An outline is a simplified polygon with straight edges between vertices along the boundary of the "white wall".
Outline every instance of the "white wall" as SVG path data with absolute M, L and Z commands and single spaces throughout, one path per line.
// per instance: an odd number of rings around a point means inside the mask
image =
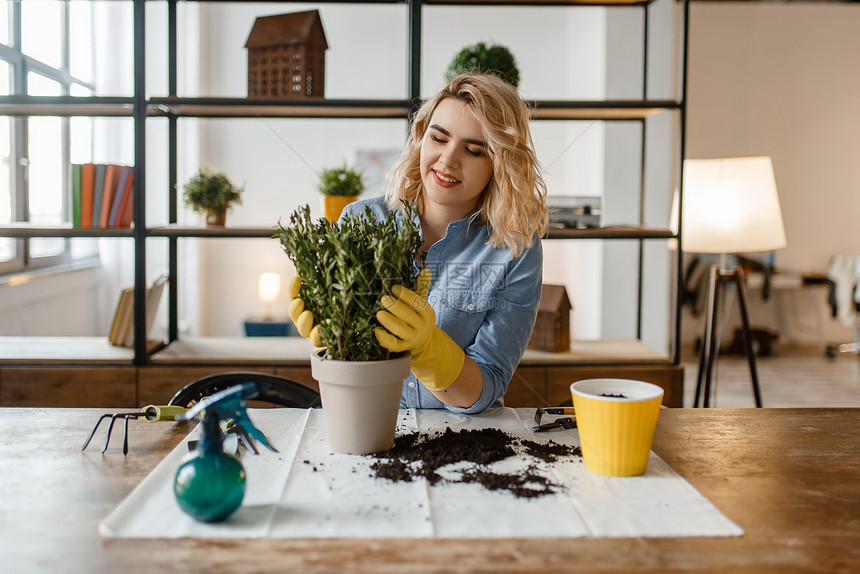
M 842 253 L 860 255 L 860 237 L 857 232 L 860 215 L 860 79 L 856 56 L 860 51 L 860 6 L 838 3 L 692 3 L 687 158 L 771 155 L 782 207 L 788 246 L 775 254 L 778 269 L 825 273 L 831 256 Z M 810 298 L 803 294 L 786 300 L 782 309 L 795 325 L 807 326 L 782 335 L 809 342 L 816 341 Z M 777 310 L 753 296 L 753 325 L 774 329 Z M 826 319 L 828 340 L 850 341 L 851 331 L 833 319 Z M 691 340 L 701 333 L 701 318 L 687 319 L 683 331 L 684 340 Z
M 104 323 L 109 327 L 110 316 L 106 315 L 104 302 L 108 300 L 115 306 L 116 299 L 105 287 L 105 279 L 98 266 L 87 265 L 81 268 L 43 274 L 37 272 L 16 276 L 13 280 L 0 283 L 0 336 L 98 336 L 106 334 Z

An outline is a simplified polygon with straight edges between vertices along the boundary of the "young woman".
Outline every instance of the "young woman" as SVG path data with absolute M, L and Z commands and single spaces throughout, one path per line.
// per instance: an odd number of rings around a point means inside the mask
M 404 381 L 401 407 L 446 408 L 456 412 L 478 413 L 499 402 L 530 338 L 537 311 L 542 281 L 542 255 L 540 237 L 547 227 L 546 188 L 542 180 L 529 129 L 529 110 L 514 88 L 494 75 L 464 74 L 457 77 L 420 107 L 412 122 L 410 140 L 390 174 L 387 195 L 350 204 L 344 214 L 363 214 L 367 205 L 380 220 L 393 210 L 402 217 L 401 200 L 418 205 L 425 268 L 414 290 L 398 285 L 383 300 L 384 309 L 376 315 L 382 326 L 375 334 L 383 348 L 412 353 L 412 375 Z M 290 314 L 302 335 L 313 339 L 313 318 L 296 297 L 302 283 L 296 277 L 290 286 Z

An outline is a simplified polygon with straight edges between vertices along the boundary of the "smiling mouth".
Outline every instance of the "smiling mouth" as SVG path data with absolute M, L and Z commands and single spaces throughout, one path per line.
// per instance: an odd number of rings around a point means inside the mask
M 460 180 L 447 175 L 443 175 L 443 174 L 433 169 L 434 176 L 441 182 L 447 184 L 454 184 L 461 183 Z

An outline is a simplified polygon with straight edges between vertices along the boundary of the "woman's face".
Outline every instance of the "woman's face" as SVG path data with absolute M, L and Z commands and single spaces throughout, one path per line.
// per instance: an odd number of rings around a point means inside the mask
M 424 191 L 424 209 L 440 210 L 444 213 L 462 218 L 474 209 L 493 172 L 492 162 L 488 155 L 487 144 L 483 139 L 480 123 L 465 103 L 451 99 L 444 99 L 434 110 L 421 144 L 420 159 L 420 168 Z

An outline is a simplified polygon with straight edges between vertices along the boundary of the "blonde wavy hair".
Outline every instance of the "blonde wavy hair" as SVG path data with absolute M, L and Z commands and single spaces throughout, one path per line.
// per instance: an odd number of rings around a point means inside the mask
M 494 75 L 471 73 L 465 73 L 455 77 L 434 96 L 423 103 L 416 113 L 412 121 L 409 141 L 389 174 L 386 200 L 391 210 L 400 207 L 401 199 L 410 202 L 422 209 L 424 191 L 420 170 L 420 154 L 422 142 L 432 115 L 439 103 L 450 98 L 464 103 L 473 111 L 481 126 L 488 153 L 493 165 L 492 178 L 480 196 L 477 210 L 469 221 L 489 224 L 489 245 L 509 248 L 514 258 L 533 245 L 535 235 L 544 236 L 548 225 L 548 212 L 546 204 L 546 186 L 542 178 L 529 127 L 530 110 L 513 87 Z

